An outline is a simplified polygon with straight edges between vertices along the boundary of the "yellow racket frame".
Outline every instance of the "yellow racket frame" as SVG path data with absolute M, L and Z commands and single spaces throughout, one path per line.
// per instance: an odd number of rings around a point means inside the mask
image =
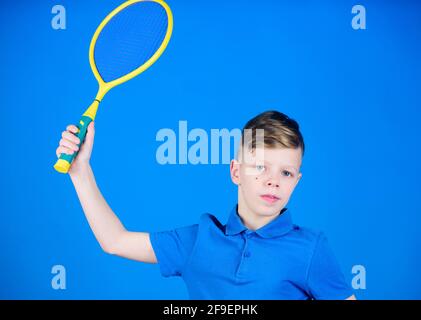
M 110 12 L 97 28 L 91 40 L 89 51 L 89 60 L 92 71 L 98 83 L 99 87 L 94 101 L 87 109 L 84 113 L 79 123 L 80 127 L 84 127 L 87 121 L 83 121 L 83 117 L 88 117 L 92 121 L 95 119 L 99 104 L 108 91 L 116 86 L 128 81 L 146 70 L 160 57 L 166 48 L 172 35 L 173 25 L 173 18 L 171 10 L 165 2 L 161 0 L 130 0 L 125 2 Z M 109 21 L 116 15 L 130 5 L 140 2 L 154 2 L 160 4 L 165 9 L 168 19 L 168 24 L 166 34 L 163 41 L 158 49 L 149 60 L 139 67 L 126 75 L 109 82 L 105 82 L 101 77 L 95 63 L 94 55 L 95 45 L 100 34 Z M 60 173 L 67 173 L 71 165 L 70 159 L 62 154 L 53 167 Z M 71 160 L 77 155 L 77 151 L 72 155 Z M 85 131 L 83 135 L 87 134 L 85 129 Z M 80 139 L 82 144 L 83 140 L 84 139 Z M 81 130 L 79 127 L 79 134 Z

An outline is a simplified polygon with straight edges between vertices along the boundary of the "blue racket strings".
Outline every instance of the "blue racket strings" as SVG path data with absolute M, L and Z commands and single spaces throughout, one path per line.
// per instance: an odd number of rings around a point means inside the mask
M 140 67 L 147 62 L 160 47 L 165 37 L 168 26 L 168 18 L 165 9 L 159 4 L 155 2 L 143 1 L 128 6 L 111 19 L 100 33 L 94 48 L 94 58 L 97 69 L 102 79 L 106 82 L 110 82 L 123 76 L 131 72 Z

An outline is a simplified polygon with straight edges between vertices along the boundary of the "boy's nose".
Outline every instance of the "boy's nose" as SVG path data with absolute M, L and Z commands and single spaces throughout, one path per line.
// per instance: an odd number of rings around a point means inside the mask
M 275 187 L 279 187 L 279 183 L 274 181 L 275 180 L 268 180 L 266 184 L 268 185 L 266 186 Z

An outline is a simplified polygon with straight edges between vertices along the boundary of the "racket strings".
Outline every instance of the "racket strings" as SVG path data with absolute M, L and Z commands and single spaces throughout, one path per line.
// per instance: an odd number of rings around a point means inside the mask
M 129 6 L 112 18 L 104 28 L 100 34 L 96 43 L 94 51 L 94 60 L 99 73 L 105 82 L 109 82 L 125 75 L 138 68 L 148 61 L 158 49 L 164 40 L 167 31 L 168 23 L 168 18 L 165 9 L 155 2 L 139 2 Z

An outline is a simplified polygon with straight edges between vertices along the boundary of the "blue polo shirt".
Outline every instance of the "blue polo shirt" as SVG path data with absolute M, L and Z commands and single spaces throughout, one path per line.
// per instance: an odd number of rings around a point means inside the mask
M 235 206 L 232 210 L 226 225 L 221 224 L 216 217 L 210 214 L 203 214 L 198 224 L 174 229 L 169 231 L 150 233 L 150 240 L 159 264 L 161 274 L 165 277 L 180 276 L 186 284 L 190 299 L 288 299 L 292 300 L 305 299 L 346 299 L 354 293 L 346 281 L 323 233 L 304 228 L 293 224 L 290 211 L 284 208 L 274 220 L 257 230 L 250 230 L 243 224 Z

